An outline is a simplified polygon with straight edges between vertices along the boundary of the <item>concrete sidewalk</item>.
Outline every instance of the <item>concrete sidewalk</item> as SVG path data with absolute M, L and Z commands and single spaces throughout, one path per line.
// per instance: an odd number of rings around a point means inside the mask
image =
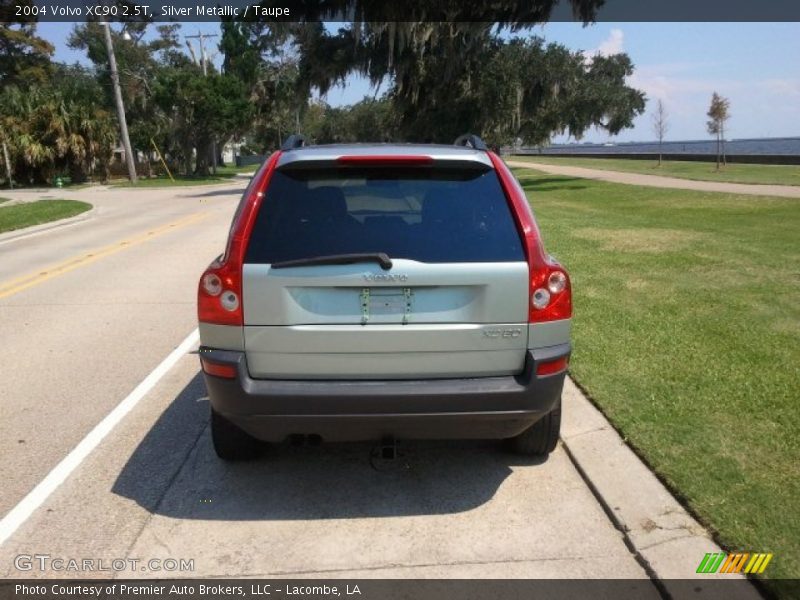
M 506 162 L 510 167 L 523 168 L 529 168 L 552 174 L 574 177 L 592 179 L 624 184 L 655 187 L 681 189 L 708 192 L 717 192 L 750 195 L 757 195 L 793 198 L 800 198 L 800 186 L 792 186 L 757 184 L 748 184 L 702 181 L 652 175 L 569 166 L 544 164 L 531 161 L 507 160 Z

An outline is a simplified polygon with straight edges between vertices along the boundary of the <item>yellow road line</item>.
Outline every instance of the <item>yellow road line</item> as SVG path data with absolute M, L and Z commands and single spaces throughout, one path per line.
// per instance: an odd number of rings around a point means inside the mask
M 170 223 L 158 227 L 136 237 L 109 245 L 71 258 L 42 270 L 19 277 L 0 284 L 0 299 L 8 297 L 58 276 L 64 274 L 122 250 L 147 241 L 165 233 L 201 220 L 209 216 L 209 211 L 196 213 Z

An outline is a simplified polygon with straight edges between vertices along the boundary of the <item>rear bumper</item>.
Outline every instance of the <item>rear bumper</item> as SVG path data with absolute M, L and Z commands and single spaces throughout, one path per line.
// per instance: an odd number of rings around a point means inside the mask
M 215 364 L 236 366 L 237 378 L 229 379 L 203 374 L 213 409 L 255 437 L 267 441 L 278 442 L 293 434 L 318 435 L 328 441 L 350 441 L 373 440 L 388 436 L 405 439 L 503 439 L 519 434 L 551 410 L 560 397 L 566 371 L 542 377 L 535 376 L 536 363 L 570 355 L 570 344 L 563 344 L 528 352 L 523 373 L 514 376 L 423 380 L 273 380 L 254 379 L 249 376 L 244 353 L 203 347 L 200 352 L 204 360 Z

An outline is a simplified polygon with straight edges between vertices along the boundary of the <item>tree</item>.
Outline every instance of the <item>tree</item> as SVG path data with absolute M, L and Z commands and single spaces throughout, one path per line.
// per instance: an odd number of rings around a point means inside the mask
M 180 165 L 179 170 L 186 174 L 207 175 L 213 141 L 222 141 L 243 133 L 252 125 L 251 88 L 256 86 L 258 61 L 253 59 L 251 44 L 263 43 L 255 36 L 247 37 L 248 24 L 226 22 L 223 26 L 225 44 L 236 61 L 227 61 L 228 72 L 224 75 L 215 71 L 213 65 L 208 65 L 208 75 L 204 81 L 203 69 L 180 50 L 178 24 L 156 26 L 157 38 L 144 40 L 148 23 L 127 23 L 112 30 L 112 34 L 129 125 L 132 146 L 152 159 L 152 140 L 170 159 Z M 105 84 L 109 78 L 108 60 L 101 27 L 97 22 L 89 22 L 75 27 L 69 39 L 70 47 L 84 50 L 96 67 L 98 80 Z M 105 93 L 106 104 L 112 106 L 111 93 Z
M 18 22 L 20 18 L 14 16 L 13 7 L 21 5 L 26 6 L 34 5 L 32 0 L 19 0 L 15 2 L 0 0 L 0 86 L 32 84 L 46 82 L 50 73 L 50 58 L 55 50 L 50 43 L 36 35 L 36 17 L 28 17 L 26 21 Z
M 304 20 L 297 23 L 224 22 L 220 48 L 225 54 L 225 73 L 234 73 L 251 87 L 257 128 L 279 139 L 288 119 L 310 109 L 307 101 L 313 90 L 323 97 L 332 86 L 344 82 L 352 72 L 368 77 L 375 86 L 389 82 L 387 97 L 396 136 L 409 141 L 449 141 L 468 130 L 500 142 L 510 141 L 524 134 L 531 142 L 546 139 L 555 131 L 567 130 L 579 137 L 588 127 L 599 126 L 613 134 L 632 125 L 633 118 L 644 110 L 644 94 L 624 85 L 633 68 L 627 56 L 601 57 L 589 64 L 581 53 L 571 53 L 563 47 L 546 46 L 540 41 L 507 43 L 500 35 L 503 31 L 517 32 L 547 21 L 557 0 L 533 0 L 523 3 L 507 0 L 497 0 L 487 5 L 446 0 L 436 1 L 410 0 L 399 5 L 359 0 L 311 0 L 305 4 Z M 287 62 L 297 64 L 292 92 L 282 97 L 274 92 L 288 89 L 282 80 L 272 80 L 276 63 L 282 64 L 287 46 L 295 52 Z M 576 17 L 588 23 L 604 0 L 569 0 Z M 335 31 L 322 24 L 325 20 L 342 23 Z M 328 109 L 320 113 L 339 120 L 342 115 Z M 493 76 L 493 67 L 502 67 L 503 77 Z M 341 15 L 351 15 L 352 21 L 343 23 Z M 497 23 L 500 12 L 506 17 Z
M 519 136 L 532 144 L 549 139 L 552 133 L 567 131 L 579 138 L 591 126 L 602 127 L 612 134 L 632 125 L 633 119 L 644 111 L 644 94 L 626 85 L 626 78 L 634 72 L 630 59 L 624 54 L 597 58 L 588 64 L 583 54 L 556 44 L 547 44 L 539 38 L 506 41 L 499 36 L 497 25 L 488 23 L 419 22 L 415 23 L 362 23 L 340 28 L 337 33 L 329 32 L 319 24 L 307 24 L 296 31 L 295 44 L 299 54 L 300 83 L 317 89 L 321 95 L 353 71 L 367 75 L 376 84 L 389 79 L 391 86 L 388 94 L 397 117 L 400 138 L 404 140 L 450 142 L 465 131 L 481 134 L 492 144 L 510 143 Z
M 286 136 L 295 131 L 301 114 L 307 108 L 308 94 L 298 93 L 297 86 L 298 71 L 296 62 L 292 60 L 264 62 L 260 65 L 258 77 L 250 91 L 250 102 L 253 112 L 253 128 L 262 148 L 278 148 Z
M 656 104 L 656 108 L 652 116 L 652 122 L 653 130 L 658 141 L 659 150 L 658 167 L 662 166 L 662 148 L 663 140 L 669 128 L 668 115 L 663 101 L 659 99 Z
M 375 99 L 365 96 L 361 101 L 349 107 L 347 117 L 350 136 L 349 142 L 389 142 L 393 140 L 396 134 L 396 126 L 395 117 L 390 101 L 386 98 Z
M 387 142 L 393 139 L 395 123 L 390 101 L 386 98 L 377 99 L 366 97 L 359 102 L 350 106 L 333 108 L 321 101 L 311 102 L 304 113 L 302 120 L 302 132 L 313 143 Z
M 292 24 L 249 22 L 223 20 L 221 27 L 222 34 L 219 49 L 224 54 L 223 71 L 238 78 L 244 84 L 252 109 L 252 120 L 248 125 L 253 134 L 255 145 L 263 149 L 279 147 L 284 137 L 296 129 L 302 113 L 308 108 L 308 90 L 298 87 L 298 64 L 288 44 L 296 26 Z M 234 132 L 241 135 L 247 132 Z
M 242 82 L 233 76 L 210 72 L 205 77 L 198 65 L 189 64 L 182 67 L 169 67 L 160 71 L 153 85 L 155 101 L 169 122 L 170 133 L 167 151 L 183 163 L 184 173 L 192 173 L 191 162 L 194 153 L 196 159 L 194 175 L 208 175 L 210 149 L 213 139 L 220 139 L 241 128 L 250 121 L 250 109 Z
M 17 86 L 4 87 L 0 93 L 0 140 L 7 147 L 18 180 L 46 183 L 56 174 L 69 174 L 73 181 L 80 182 L 99 170 L 105 178 L 113 154 L 116 131 L 112 115 L 105 107 L 100 87 L 92 73 L 77 66 L 70 67 L 56 65 L 52 79 L 44 85 L 33 85 L 23 89 Z
M 573 52 L 558 44 L 546 44 L 540 37 L 527 40 L 513 39 L 507 43 L 497 40 L 488 49 L 487 66 L 478 69 L 472 84 L 477 102 L 464 118 L 493 145 L 512 143 L 519 137 L 532 144 L 544 143 L 555 133 L 568 132 L 579 139 L 589 127 L 595 126 L 614 134 L 633 124 L 633 119 L 644 110 L 644 94 L 625 85 L 626 78 L 633 73 L 633 65 L 625 54 L 595 58 L 589 65 L 581 52 Z
M 151 138 L 159 139 L 165 127 L 162 116 L 154 103 L 152 86 L 157 73 L 163 64 L 174 60 L 178 45 L 177 32 L 178 24 L 157 26 L 158 37 L 146 43 L 142 41 L 148 23 L 125 23 L 122 29 L 112 27 L 111 31 L 131 141 L 133 148 L 149 156 L 151 152 Z M 95 21 L 74 26 L 68 41 L 69 47 L 85 50 L 89 59 L 94 63 L 98 80 L 103 83 L 102 92 L 107 106 L 114 107 L 107 50 L 104 39 L 103 25 Z
M 707 123 L 707 129 L 710 134 L 716 136 L 717 148 L 716 154 L 717 156 L 717 170 L 720 170 L 721 158 L 724 152 L 722 145 L 724 141 L 725 122 L 730 118 L 729 109 L 730 103 L 728 99 L 721 96 L 715 91 L 712 96 L 710 107 L 707 113 L 709 120 Z
M 22 134 L 25 123 L 21 110 L 26 97 L 17 86 L 11 86 L 0 87 L 0 150 L 2 150 L 7 184 L 12 188 L 14 184 L 15 176 L 19 172 L 13 167 L 18 159 L 19 152 L 17 148 Z
M 51 44 L 36 35 L 36 17 L 27 17 L 20 22 L 15 10 L 17 6 L 29 7 L 33 5 L 32 0 L 18 0 L 14 3 L 7 0 L 0 0 L 0 93 L 14 87 L 42 83 L 49 77 L 51 65 L 50 58 L 54 50 Z M 13 173 L 10 148 L 12 132 L 6 128 L 10 127 L 9 114 L 0 112 L 0 122 L 5 121 L 5 125 L 0 125 L 0 158 L 3 162 L 8 185 L 13 187 Z M 6 111 L 9 105 L 5 102 Z

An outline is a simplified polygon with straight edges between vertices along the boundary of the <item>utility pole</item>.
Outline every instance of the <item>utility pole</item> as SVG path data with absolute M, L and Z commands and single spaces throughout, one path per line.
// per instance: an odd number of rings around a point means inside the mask
M 103 21 L 105 40 L 109 61 L 112 82 L 113 86 L 121 137 L 124 149 L 129 179 L 132 183 L 136 183 L 137 179 L 134 157 L 129 138 L 124 106 L 119 82 L 119 78 L 110 29 L 110 25 L 107 21 Z
M 205 39 L 210 38 L 219 37 L 215 34 L 204 34 L 198 30 L 198 34 L 194 35 L 185 35 L 184 39 L 198 39 L 200 48 L 201 64 L 204 77 L 207 77 L 207 60 L 205 48 Z M 217 150 L 216 139 L 212 137 L 212 171 L 215 175 L 217 171 Z M 193 55 L 194 55 L 190 42 L 186 41 Z

